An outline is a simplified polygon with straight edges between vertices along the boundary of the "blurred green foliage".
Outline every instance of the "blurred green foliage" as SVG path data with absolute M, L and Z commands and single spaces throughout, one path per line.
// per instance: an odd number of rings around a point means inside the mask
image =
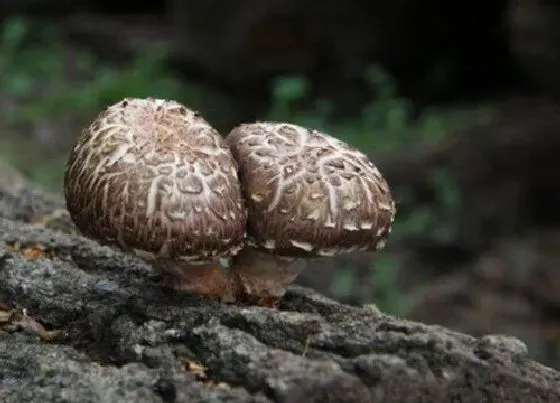
M 91 53 L 66 46 L 56 31 L 44 26 L 39 26 L 41 34 L 30 39 L 30 30 L 27 21 L 17 16 L 4 21 L 0 34 L 0 157 L 20 169 L 32 179 L 52 189 L 60 189 L 63 175 L 66 152 L 61 152 L 48 159 L 38 157 L 42 153 L 19 134 L 29 132 L 34 125 L 71 117 L 85 123 L 105 106 L 125 97 L 157 97 L 177 100 L 203 110 L 217 104 L 216 97 L 207 89 L 187 81 L 178 79 L 168 72 L 164 63 L 166 49 L 154 49 L 133 60 L 129 66 L 113 66 L 96 59 Z M 334 99 L 316 99 L 310 108 L 300 108 L 300 101 L 309 95 L 310 87 L 304 76 L 279 76 L 272 88 L 272 103 L 269 111 L 262 119 L 288 121 L 322 130 L 346 141 L 367 153 L 378 155 L 422 143 L 438 141 L 455 130 L 473 123 L 473 116 L 433 111 L 418 117 L 413 116 L 411 103 L 397 94 L 392 78 L 376 65 L 364 73 L 372 94 L 371 99 L 356 116 L 339 119 L 333 118 L 333 112 L 337 106 Z M 449 235 L 451 219 L 460 210 L 461 198 L 459 190 L 445 172 L 438 172 L 433 179 L 438 195 L 438 201 L 433 205 L 416 209 L 403 217 L 397 216 L 390 242 L 411 236 L 431 233 L 443 237 Z M 410 306 L 413 297 L 403 295 L 398 286 L 398 275 L 403 266 L 400 259 L 387 250 L 377 254 L 371 263 L 372 282 L 382 291 L 379 295 L 366 297 L 365 302 L 376 302 L 385 312 L 402 313 Z M 352 268 L 337 271 L 341 274 L 333 286 L 333 292 L 340 297 L 350 293 L 355 281 Z M 410 203 L 407 189 L 395 188 L 394 193 L 399 204 Z
M 181 81 L 168 72 L 164 61 L 168 51 L 163 48 L 153 48 L 143 53 L 126 66 L 115 66 L 99 60 L 89 52 L 67 45 L 56 30 L 44 24 L 35 25 L 21 17 L 10 17 L 2 23 L 0 33 L 0 157 L 18 168 L 32 179 L 51 189 L 60 189 L 62 181 L 66 151 L 46 157 L 43 150 L 34 147 L 34 142 L 30 141 L 34 127 L 48 124 L 56 128 L 74 125 L 80 127 L 106 106 L 125 97 L 155 97 L 180 100 L 188 104 L 196 104 L 200 109 L 216 107 L 219 103 L 217 95 L 195 83 Z M 41 162 L 29 165 L 30 160 Z
M 337 106 L 334 99 L 317 99 L 312 102 L 312 108 L 301 109 L 299 102 L 307 96 L 310 90 L 309 82 L 303 77 L 289 75 L 276 78 L 272 91 L 274 100 L 267 117 L 271 120 L 288 121 L 305 126 L 321 129 L 346 141 L 365 152 L 373 152 L 381 154 L 393 151 L 419 143 L 430 142 L 441 140 L 449 133 L 474 123 L 487 116 L 485 108 L 473 113 L 430 110 L 418 116 L 414 116 L 411 101 L 398 95 L 393 78 L 378 66 L 371 66 L 364 74 L 364 78 L 371 92 L 370 100 L 357 115 L 335 120 L 333 112 Z
M 7 111 L 3 109 L 2 118 L 4 124 L 26 123 L 33 120 L 69 112 L 87 112 L 101 108 L 126 94 L 130 96 L 157 96 L 178 97 L 182 88 L 176 80 L 166 74 L 160 74 L 165 70 L 161 61 L 165 54 L 164 50 L 146 52 L 129 67 L 119 70 L 99 62 L 89 53 L 75 49 L 69 50 L 62 42 L 56 32 L 46 27 L 40 27 L 44 34 L 33 43 L 29 43 L 27 25 L 22 18 L 11 18 L 4 22 L 0 36 L 0 88 L 4 97 L 9 97 L 17 110 Z

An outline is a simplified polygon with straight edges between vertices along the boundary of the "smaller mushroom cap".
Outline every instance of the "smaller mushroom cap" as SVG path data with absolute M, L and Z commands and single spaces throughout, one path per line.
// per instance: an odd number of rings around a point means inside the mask
M 250 243 L 275 254 L 287 256 L 331 256 L 345 252 L 377 250 L 383 248 L 390 231 L 396 210 L 387 182 L 373 163 L 363 153 L 343 142 L 322 132 L 292 124 L 271 122 L 259 122 L 237 126 L 229 134 L 227 139 L 234 157 L 238 161 L 241 185 L 248 207 L 248 234 Z
M 64 181 L 64 189 L 67 207 L 74 222 L 82 233 L 105 244 L 112 244 L 128 250 L 141 250 L 164 258 L 179 258 L 195 262 L 206 261 L 235 254 L 241 247 L 246 231 L 246 212 L 237 174 L 238 167 L 224 139 L 202 116 L 177 102 L 150 98 L 144 99 L 127 98 L 106 108 L 80 135 L 68 159 Z

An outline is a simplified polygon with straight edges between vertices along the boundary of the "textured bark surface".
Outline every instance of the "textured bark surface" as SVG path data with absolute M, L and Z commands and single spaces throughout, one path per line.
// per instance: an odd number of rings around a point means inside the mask
M 0 361 L 0 402 L 219 402 L 450 402 L 539 402 L 560 400 L 560 373 L 529 360 L 524 344 L 513 338 L 502 336 L 473 337 L 440 327 L 411 322 L 385 315 L 372 306 L 354 307 L 340 304 L 305 288 L 292 286 L 277 310 L 226 305 L 174 293 L 163 287 L 149 265 L 137 258 L 98 244 L 74 233 L 59 197 L 46 195 L 33 188 L 22 178 L 1 166 L 0 193 Z

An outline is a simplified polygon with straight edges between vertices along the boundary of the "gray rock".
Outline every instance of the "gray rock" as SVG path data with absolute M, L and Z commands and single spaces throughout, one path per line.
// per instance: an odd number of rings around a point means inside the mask
M 482 402 L 486 401 L 529 402 L 560 401 L 560 374 L 527 358 L 526 346 L 514 338 L 494 335 L 478 338 L 434 326 L 411 322 L 386 315 L 375 309 L 342 305 L 309 289 L 292 286 L 277 309 L 227 305 L 173 292 L 165 287 L 149 265 L 140 259 L 76 235 L 69 226 L 34 225 L 7 213 L 0 221 L 0 302 L 4 304 L 0 311 L 0 402 L 383 402 Z M 6 204 L 0 197 L 0 212 L 14 205 L 12 197 Z M 20 209 L 33 200 L 22 197 L 16 207 Z M 23 194 L 40 194 L 22 186 Z M 33 201 L 52 200 L 57 198 L 44 196 Z M 51 221 L 33 216 L 44 223 Z

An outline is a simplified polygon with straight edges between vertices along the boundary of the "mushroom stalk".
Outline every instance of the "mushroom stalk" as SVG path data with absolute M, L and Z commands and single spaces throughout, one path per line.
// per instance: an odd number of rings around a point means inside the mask
M 261 306 L 274 307 L 278 301 L 285 293 L 285 286 L 291 284 L 304 269 L 306 265 L 306 259 L 297 257 L 288 257 L 275 255 L 252 247 L 246 247 L 234 257 L 232 265 L 228 267 L 218 261 L 213 262 L 195 263 L 179 259 L 149 259 L 152 265 L 175 290 L 190 294 L 202 296 L 228 303 L 244 303 Z
M 196 264 L 184 260 L 176 259 L 171 260 L 165 259 L 156 259 L 151 262 L 152 266 L 161 274 L 164 280 L 171 288 L 184 293 L 201 296 L 227 303 L 232 303 L 236 302 L 240 293 L 240 287 L 236 279 L 228 268 L 223 266 L 219 261 Z
M 268 252 L 251 247 L 244 247 L 234 259 L 230 269 L 231 275 L 235 277 L 238 282 L 239 288 L 239 293 L 238 298 L 246 303 L 264 306 L 273 307 L 276 303 L 285 293 L 285 286 L 293 282 L 304 269 L 306 265 L 306 259 L 298 257 L 292 257 L 275 255 Z

